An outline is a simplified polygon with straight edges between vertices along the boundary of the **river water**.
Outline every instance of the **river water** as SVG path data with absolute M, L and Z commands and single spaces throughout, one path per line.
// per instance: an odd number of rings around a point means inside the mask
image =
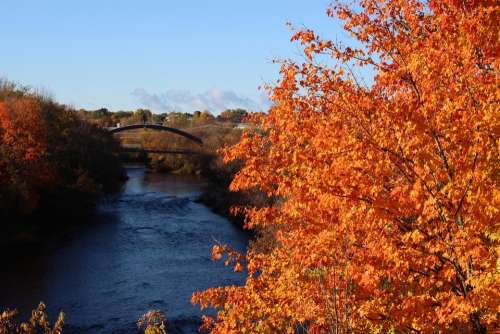
M 47 304 L 50 320 L 54 321 L 58 310 L 62 309 L 66 314 L 66 324 L 64 333 L 134 333 L 136 320 L 149 309 L 158 309 L 164 311 L 167 317 L 169 333 L 196 333 L 200 322 L 200 310 L 190 304 L 191 292 L 211 287 L 233 284 L 242 284 L 243 276 L 210 259 L 210 250 L 215 241 L 227 243 L 242 251 L 246 248 L 248 236 L 226 219 L 211 212 L 209 208 L 194 202 L 195 198 L 207 185 L 197 179 L 146 172 L 142 166 L 126 166 L 129 178 L 120 193 L 102 199 L 90 221 L 54 246 L 33 251 L 23 255 L 7 254 L 10 260 L 0 267 L 0 309 L 17 308 L 23 317 L 42 300 Z

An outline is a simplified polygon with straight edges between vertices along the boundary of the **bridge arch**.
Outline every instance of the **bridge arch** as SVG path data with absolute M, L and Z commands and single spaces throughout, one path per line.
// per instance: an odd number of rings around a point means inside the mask
M 203 144 L 202 139 L 182 130 L 161 125 L 153 124 L 133 124 L 135 125 L 130 125 L 113 128 L 108 130 L 113 134 L 125 131 L 137 129 L 151 129 L 160 131 L 164 131 L 171 132 L 189 139 L 201 145 Z

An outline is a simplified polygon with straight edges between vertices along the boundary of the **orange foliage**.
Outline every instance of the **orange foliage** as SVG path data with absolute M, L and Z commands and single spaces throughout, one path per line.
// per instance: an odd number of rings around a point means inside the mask
M 0 184 L 5 189 L 13 183 L 26 185 L 23 191 L 23 203 L 18 205 L 28 212 L 37 205 L 38 198 L 33 189 L 52 178 L 47 161 L 47 128 L 41 105 L 36 99 L 29 97 L 7 99 L 0 103 L 0 147 L 1 151 L 0 168 Z
M 21 160 L 25 163 L 32 163 L 40 160 L 46 155 L 47 137 L 46 126 L 40 103 L 32 98 L 19 98 L 5 101 L 7 102 L 0 102 L 0 137 L 2 144 L 8 147 L 11 154 L 15 155 L 17 160 Z
M 46 313 L 46 308 L 45 304 L 41 302 L 36 309 L 32 311 L 30 319 L 26 322 L 18 323 L 15 319 L 18 313 L 16 310 L 12 311 L 8 310 L 0 313 L 0 334 L 10 334 L 14 333 L 21 334 L 36 334 L 40 333 L 47 334 L 61 334 L 63 329 L 65 316 L 63 312 L 60 312 L 55 323 L 51 326 Z
M 85 199 L 90 199 L 101 191 L 109 189 L 118 184 L 122 174 L 120 162 L 112 152 L 119 146 L 110 133 L 86 122 L 81 121 L 74 110 L 37 94 L 31 90 L 0 80 L 0 224 L 11 225 L 12 220 L 32 214 L 35 210 L 54 205 L 68 207 L 68 205 L 62 205 L 63 201 L 78 203 Z
M 194 294 L 193 302 L 218 309 L 217 319 L 206 318 L 205 327 L 216 333 L 298 333 L 401 332 L 481 333 L 498 330 L 499 296 L 500 147 L 499 86 L 499 4 L 493 1 L 472 1 L 364 0 L 354 7 L 336 3 L 327 13 L 343 20 L 345 30 L 355 38 L 357 47 L 345 47 L 322 39 L 310 30 L 299 31 L 291 39 L 302 43 L 307 61 L 301 64 L 289 61 L 282 64 L 282 80 L 270 91 L 274 105 L 267 114 L 255 117 L 259 131 L 247 132 L 238 144 L 226 152 L 227 161 L 242 159 L 245 165 L 232 183 L 232 190 L 258 188 L 277 199 L 274 206 L 247 210 L 247 226 L 266 233 L 267 243 L 257 241 L 246 253 L 247 280 L 244 286 L 221 287 Z M 373 85 L 363 86 L 353 72 L 353 67 L 369 67 L 375 74 Z M 325 56 L 331 57 L 336 65 L 320 65 Z M 213 257 L 220 258 L 221 246 L 217 246 Z

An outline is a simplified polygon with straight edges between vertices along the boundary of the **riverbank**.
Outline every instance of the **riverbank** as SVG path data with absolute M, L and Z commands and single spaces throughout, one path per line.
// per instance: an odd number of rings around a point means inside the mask
M 213 212 L 228 218 L 232 222 L 242 227 L 244 222 L 244 215 L 240 214 L 241 213 L 235 214 L 231 212 L 231 208 L 238 206 L 245 205 L 244 196 L 240 193 L 231 192 L 225 187 L 212 183 L 211 182 L 210 190 L 203 192 L 196 200 L 196 202 L 203 204 L 210 208 Z
M 210 208 L 213 212 L 225 217 L 238 226 L 243 228 L 245 216 L 242 212 L 235 213 L 232 209 L 236 207 L 250 207 L 261 206 L 266 203 L 266 199 L 264 195 L 258 191 L 248 192 L 233 192 L 229 190 L 229 186 L 234 176 L 239 169 L 238 164 L 223 164 L 221 156 L 215 154 L 209 155 L 197 160 L 205 162 L 196 164 L 197 168 L 193 168 L 192 157 L 179 156 L 177 163 L 180 167 L 178 169 L 162 168 L 157 165 L 148 164 L 148 167 L 153 171 L 166 174 L 177 175 L 189 175 L 198 177 L 208 183 L 206 189 L 197 197 L 196 202 L 205 205 Z
M 124 175 L 115 183 L 113 188 L 107 189 L 98 193 L 88 193 L 74 190 L 62 189 L 58 191 L 53 190 L 49 193 L 41 196 L 41 202 L 36 210 L 26 215 L 8 215 L 4 213 L 2 217 L 2 233 L 0 233 L 0 248 L 12 250 L 32 249 L 45 245 L 55 244 L 64 239 L 75 230 L 81 228 L 95 213 L 97 204 L 103 197 L 110 196 L 118 192 L 123 184 L 129 178 Z
M 39 94 L 34 90 L 5 81 L 0 80 L 0 226 L 2 230 L 0 241 L 33 239 L 25 236 L 27 231 L 48 229 L 60 222 L 61 230 L 66 225 L 74 224 L 76 220 L 93 206 L 101 194 L 109 192 L 119 187 L 126 177 L 120 159 L 113 153 L 119 150 L 119 144 L 109 132 L 81 119 L 75 109 L 58 103 L 48 97 Z

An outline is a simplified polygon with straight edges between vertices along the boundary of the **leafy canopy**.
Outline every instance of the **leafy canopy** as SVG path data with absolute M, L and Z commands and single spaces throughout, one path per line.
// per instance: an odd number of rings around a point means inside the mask
M 343 27 L 357 42 L 347 47 L 322 38 L 310 30 L 300 30 L 291 37 L 302 45 L 305 62 L 284 61 L 281 66 L 281 81 L 269 90 L 273 105 L 267 115 L 254 116 L 256 131 L 247 131 L 240 143 L 226 151 L 226 160 L 243 160 L 244 166 L 231 184 L 232 190 L 259 189 L 275 200 L 272 206 L 248 209 L 246 226 L 261 233 L 243 258 L 222 244 L 214 247 L 214 259 L 227 252 L 228 262 L 240 268 L 244 262 L 249 273 L 245 285 L 216 288 L 193 295 L 193 302 L 218 309 L 217 318 L 205 318 L 205 327 L 216 333 L 297 333 L 400 332 L 483 333 L 497 329 L 500 296 L 499 271 L 500 145 L 499 90 L 499 4 L 493 1 L 360 0 L 353 6 L 336 2 L 326 13 L 343 21 Z M 353 73 L 364 66 L 375 71 L 373 84 L 365 87 Z M 321 64 L 324 58 L 332 58 L 334 66 Z

